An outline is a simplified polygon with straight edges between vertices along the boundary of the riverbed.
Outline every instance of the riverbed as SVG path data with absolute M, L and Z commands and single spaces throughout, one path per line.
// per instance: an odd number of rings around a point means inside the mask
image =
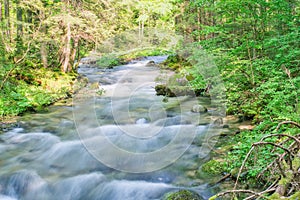
M 158 56 L 143 59 L 109 69 L 104 69 L 86 65 L 81 65 L 78 72 L 89 79 L 89 85 L 78 92 L 72 99 L 49 107 L 47 112 L 27 114 L 19 118 L 19 126 L 0 135 L 0 199 L 44 200 L 63 199 L 78 200 L 82 199 L 89 200 L 144 200 L 161 199 L 169 192 L 187 189 L 198 193 L 204 200 L 213 195 L 214 188 L 208 186 L 209 180 L 197 177 L 197 173 L 202 164 L 210 159 L 210 152 L 218 140 L 218 134 L 229 130 L 215 123 L 222 114 L 209 98 L 203 98 L 192 96 L 165 97 L 156 95 L 155 88 L 157 84 L 165 81 L 173 72 L 162 70 L 155 65 L 148 65 L 149 61 L 153 61 L 156 65 L 164 60 L 167 56 Z M 208 108 L 208 112 L 192 112 L 192 107 L 199 105 Z

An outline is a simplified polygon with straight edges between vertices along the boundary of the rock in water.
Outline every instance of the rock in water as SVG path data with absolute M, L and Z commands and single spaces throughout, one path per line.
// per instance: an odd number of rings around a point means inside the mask
M 144 118 L 139 118 L 141 119 L 136 120 L 136 124 L 146 124 L 147 122 L 148 121 Z
M 159 95 L 170 97 L 176 97 L 176 94 L 169 88 L 165 85 L 156 85 L 155 87 L 156 95 L 160 96 Z
M 187 190 L 182 190 L 172 193 L 167 194 L 163 199 L 164 200 L 202 200 L 202 199 L 197 193 Z
M 207 108 L 201 105 L 194 105 L 191 110 L 192 112 L 197 113 L 206 113 L 208 111 Z
M 155 62 L 153 61 L 149 61 L 146 65 L 146 67 L 153 67 L 157 66 Z

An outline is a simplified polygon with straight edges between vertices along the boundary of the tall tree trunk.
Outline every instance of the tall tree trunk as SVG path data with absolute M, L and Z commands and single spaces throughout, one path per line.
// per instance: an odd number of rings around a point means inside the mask
M 61 68 L 62 71 L 65 72 L 71 71 L 70 64 L 71 48 L 71 26 L 69 21 L 66 26 L 67 32 L 66 31 L 65 42 L 65 46 L 63 51 L 62 60 L 63 60 Z
M 6 33 L 7 37 L 11 43 L 11 33 L 10 26 L 11 28 L 10 19 L 10 7 L 9 0 L 4 0 L 4 8 L 5 6 L 4 10 L 6 22 Z
M 202 29 L 201 26 L 201 8 L 197 7 L 197 23 L 198 29 L 197 27 L 198 33 L 197 32 L 198 36 L 198 41 L 200 42 L 201 41 L 201 37 L 202 33 L 200 33 Z
M 0 22 L 2 26 L 3 18 L 3 4 L 1 0 L 0 3 Z
M 77 64 L 79 60 L 79 57 L 76 58 L 77 55 L 78 48 L 79 44 L 79 38 L 80 40 L 79 36 L 76 36 L 74 40 L 73 48 L 71 56 L 71 63 L 72 65 L 70 66 L 74 66 L 74 64 L 78 65 Z M 76 64 L 75 61 L 75 60 L 77 59 L 78 60 Z
M 18 21 L 17 26 L 17 37 L 22 37 L 23 33 L 23 24 L 22 26 L 23 20 L 23 12 L 22 8 L 19 7 L 19 0 L 17 3 L 17 13 L 16 18 L 17 16 L 17 23 Z
M 144 35 L 144 21 L 142 21 L 142 23 L 141 27 L 142 25 L 141 30 L 141 41 L 143 41 Z
M 212 26 L 215 27 L 216 25 L 216 15 L 215 8 L 212 12 L 211 10 L 212 14 Z M 212 1 L 213 7 L 214 9 L 215 7 L 215 1 L 214 0 Z M 213 39 L 215 36 L 215 32 L 213 32 L 212 35 Z
M 141 40 L 141 20 L 139 20 L 139 43 Z
M 47 55 L 48 57 L 47 53 L 46 42 L 41 42 L 41 49 L 40 49 L 42 64 L 43 62 L 43 67 L 46 68 L 48 67 L 48 62 Z
M 27 10 L 27 21 L 26 19 L 27 23 L 32 24 L 33 21 L 32 18 L 33 20 L 32 16 L 33 14 L 31 10 Z
M 47 59 L 48 55 L 47 46 L 47 42 L 43 41 L 42 40 L 41 45 L 40 51 L 42 63 L 44 68 L 47 68 L 48 66 L 48 57 Z M 41 27 L 41 32 L 45 33 L 46 35 L 47 30 L 46 32 L 46 27 L 44 26 Z

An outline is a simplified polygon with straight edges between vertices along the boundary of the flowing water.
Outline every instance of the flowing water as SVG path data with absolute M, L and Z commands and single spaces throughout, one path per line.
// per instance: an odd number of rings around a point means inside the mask
M 211 140 L 221 130 L 211 128 L 210 119 L 214 112 L 211 108 L 207 114 L 203 114 L 191 112 L 191 108 L 199 102 L 210 108 L 210 101 L 189 96 L 167 98 L 155 95 L 155 86 L 157 81 L 162 81 L 172 73 L 160 71 L 157 67 L 145 65 L 150 59 L 157 63 L 163 61 L 166 57 L 152 57 L 108 70 L 100 69 L 83 65 L 79 68 L 79 72 L 87 77 L 93 87 L 84 88 L 74 96 L 73 101 L 62 105 L 52 105 L 46 113 L 27 114 L 20 119 L 20 127 L 9 131 L 0 136 L 0 199 L 51 200 L 142 200 L 161 199 L 166 193 L 185 188 L 196 192 L 204 199 L 208 199 L 212 194 L 206 180 L 197 178 L 196 173 L 200 165 L 209 158 L 210 144 L 206 142 L 207 137 Z

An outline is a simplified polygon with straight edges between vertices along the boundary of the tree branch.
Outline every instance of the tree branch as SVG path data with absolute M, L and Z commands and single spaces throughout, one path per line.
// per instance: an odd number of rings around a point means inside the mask
M 213 197 L 215 197 L 215 198 L 227 195 L 228 194 L 234 193 L 232 194 L 239 193 L 248 193 L 253 194 L 253 195 L 245 199 L 249 199 L 248 200 L 253 198 L 256 197 L 260 197 L 265 199 L 269 199 L 270 198 L 266 197 L 262 195 L 269 192 L 275 191 L 275 188 L 271 188 L 273 189 L 266 190 L 262 192 L 258 193 L 250 190 L 232 190 L 226 191 L 222 193 L 220 193 Z
M 291 124 L 298 127 L 299 128 L 300 128 L 300 124 L 297 123 L 293 121 L 284 121 L 280 123 L 279 123 L 275 130 L 278 131 L 281 126 L 285 124 Z
M 250 150 L 249 150 L 244 160 L 243 161 L 242 165 L 239 170 L 239 173 L 238 173 L 236 181 L 234 187 L 234 191 L 236 189 L 238 182 L 239 178 L 246 163 L 246 162 L 248 159 L 250 155 L 254 149 L 254 145 L 253 144 Z
M 285 134 L 270 134 L 272 135 L 268 135 L 262 138 L 261 141 L 263 141 L 265 139 L 272 137 L 279 137 L 284 136 L 282 137 L 287 137 L 294 140 L 298 143 L 299 146 L 300 144 L 300 140 L 296 137 L 291 135 Z

